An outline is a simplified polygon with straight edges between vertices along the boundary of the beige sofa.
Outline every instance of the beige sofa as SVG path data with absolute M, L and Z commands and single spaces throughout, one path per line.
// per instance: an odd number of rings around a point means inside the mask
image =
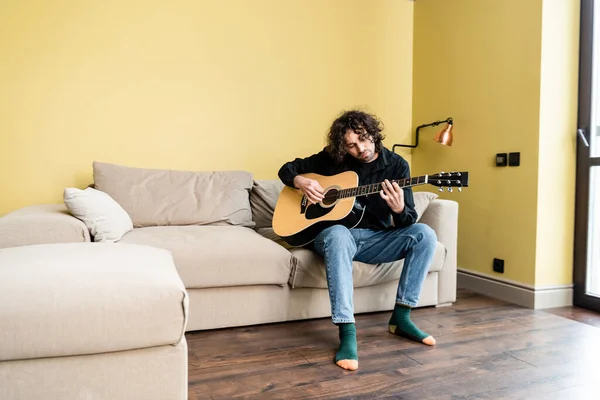
M 270 227 L 273 210 L 282 183 L 274 180 L 255 180 L 250 172 L 242 171 L 197 172 L 133 168 L 96 161 L 93 166 L 94 188 L 108 194 L 124 208 L 131 217 L 134 228 L 123 236 L 118 242 L 147 245 L 169 250 L 173 256 L 177 270 L 189 295 L 188 331 L 324 317 L 330 316 L 330 307 L 322 258 L 312 251 L 300 248 L 288 248 L 280 242 Z M 440 199 L 431 192 L 415 192 L 415 200 L 420 220 L 434 229 L 438 238 L 437 249 L 422 291 L 419 306 L 436 306 L 452 304 L 456 297 L 456 262 L 458 203 Z M 21 208 L 0 218 L 0 248 L 46 243 L 85 242 L 93 241 L 88 228 L 82 221 L 72 216 L 63 204 L 44 204 Z M 393 263 L 370 265 L 358 262 L 354 264 L 355 312 L 360 313 L 393 309 L 398 281 L 403 264 L 401 260 Z

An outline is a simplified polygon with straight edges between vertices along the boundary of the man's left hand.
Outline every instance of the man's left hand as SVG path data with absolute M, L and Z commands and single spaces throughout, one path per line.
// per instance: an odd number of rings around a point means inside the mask
M 402 213 L 405 207 L 404 198 L 404 192 L 395 181 L 392 185 L 387 178 L 382 184 L 382 191 L 380 192 L 381 196 L 386 202 L 393 212 L 398 213 Z

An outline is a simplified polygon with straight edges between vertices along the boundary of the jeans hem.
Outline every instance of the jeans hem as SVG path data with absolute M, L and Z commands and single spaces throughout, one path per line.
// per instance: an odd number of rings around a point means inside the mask
M 332 318 L 332 322 L 335 324 L 346 323 L 355 323 L 355 320 L 353 319 L 340 319 Z
M 396 304 L 397 305 L 405 306 L 411 308 L 412 308 L 416 307 L 416 303 L 411 303 L 404 301 L 398 301 L 397 299 Z

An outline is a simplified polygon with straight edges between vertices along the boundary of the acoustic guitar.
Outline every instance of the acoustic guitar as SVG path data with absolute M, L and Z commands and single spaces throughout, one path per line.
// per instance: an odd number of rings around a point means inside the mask
M 335 224 L 341 224 L 349 228 L 357 226 L 363 218 L 366 207 L 360 213 L 355 211 L 354 206 L 356 197 L 377 194 L 382 190 L 382 183 L 358 186 L 358 175 L 351 170 L 331 176 L 325 176 L 313 173 L 301 174 L 301 176 L 318 181 L 324 191 L 324 197 L 322 201 L 316 204 L 310 204 L 307 197 L 300 190 L 285 186 L 282 190 L 277 201 L 273 216 L 272 226 L 275 233 L 292 246 L 303 246 L 311 243 L 321 231 Z M 438 187 L 441 192 L 445 186 L 451 192 L 455 186 L 460 192 L 463 187 L 468 187 L 469 177 L 469 172 L 442 172 L 432 175 L 426 175 L 391 181 L 397 183 L 402 188 L 428 184 Z

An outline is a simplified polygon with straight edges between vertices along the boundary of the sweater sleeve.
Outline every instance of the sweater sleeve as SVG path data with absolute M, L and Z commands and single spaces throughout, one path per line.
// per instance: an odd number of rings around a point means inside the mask
M 287 162 L 279 169 L 278 175 L 282 182 L 287 186 L 294 187 L 294 179 L 297 175 L 307 173 L 320 173 L 320 171 L 327 161 L 328 154 L 324 150 L 305 158 L 297 158 L 292 161 Z
M 415 209 L 413 192 L 411 187 L 403 188 L 405 206 L 403 211 L 400 213 L 391 212 L 395 227 L 402 228 L 415 223 L 417 219 L 417 213 Z M 404 159 L 399 163 L 398 170 L 397 179 L 410 178 L 410 168 L 408 164 Z

